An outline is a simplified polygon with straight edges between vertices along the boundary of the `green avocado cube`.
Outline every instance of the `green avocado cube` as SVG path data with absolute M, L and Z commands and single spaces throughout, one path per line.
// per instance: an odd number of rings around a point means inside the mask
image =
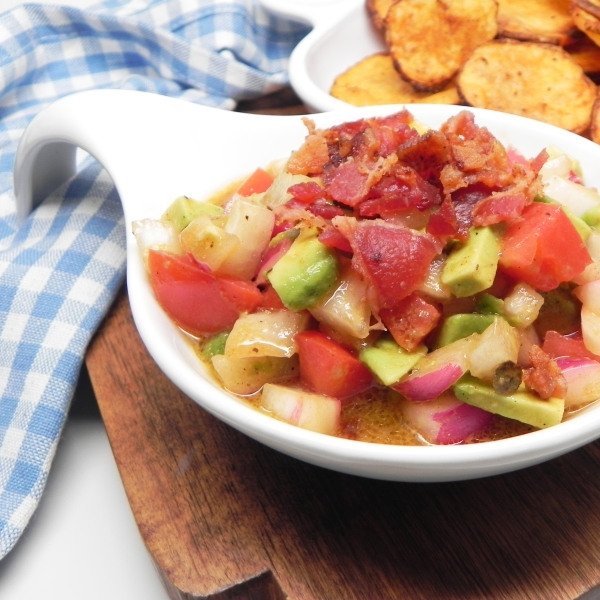
M 525 391 L 518 391 L 509 395 L 503 395 L 495 392 L 491 386 L 467 373 L 452 388 L 454 393 L 459 400 L 487 411 L 531 425 L 538 428 L 546 428 L 560 423 L 564 413 L 564 400 L 556 398 L 543 399 Z
M 474 333 L 483 333 L 494 321 L 499 315 L 489 314 L 463 313 L 459 313 L 450 316 L 444 320 L 440 332 L 437 342 L 438 347 L 445 346 L 459 339 L 465 338 Z
M 223 209 L 216 205 L 204 202 L 197 201 L 185 196 L 181 196 L 174 200 L 162 215 L 161 220 L 169 223 L 178 231 L 182 231 L 189 223 L 202 214 L 212 217 L 218 217 L 223 213 Z
M 486 315 L 493 315 L 502 316 L 504 313 L 504 300 L 488 293 L 483 293 L 478 297 L 473 311 Z
M 266 276 L 279 296 L 284 305 L 291 310 L 298 311 L 312 307 L 324 296 L 329 292 L 338 280 L 339 270 L 339 265 L 335 250 L 321 243 L 317 237 L 319 231 L 315 228 L 305 228 L 294 241 L 289 249 L 275 264 Z
M 229 332 L 222 332 L 208 339 L 201 347 L 201 355 L 206 360 L 210 360 L 213 356 L 225 354 L 225 347 Z
M 411 370 L 427 352 L 427 348 L 423 346 L 412 352 L 408 352 L 402 348 L 392 338 L 379 338 L 374 344 L 363 349 L 359 354 L 359 358 L 375 375 L 384 385 L 388 386 L 398 382 L 401 378 Z
M 581 219 L 589 226 L 593 228 L 598 228 L 600 224 L 600 205 L 589 210 L 582 215 Z
M 468 240 L 450 253 L 444 266 L 441 277 L 442 283 L 448 285 L 452 293 L 458 297 L 465 297 L 470 296 L 489 288 L 492 284 L 496 274 L 500 250 L 500 242 L 494 230 L 490 227 L 471 227 Z

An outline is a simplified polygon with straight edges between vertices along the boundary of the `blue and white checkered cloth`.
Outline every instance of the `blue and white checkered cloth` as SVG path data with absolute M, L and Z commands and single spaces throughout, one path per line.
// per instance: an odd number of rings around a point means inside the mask
M 108 309 L 123 280 L 125 261 L 125 228 L 119 197 L 107 173 L 91 158 L 83 163 L 77 175 L 54 193 L 19 227 L 12 187 L 12 171 L 17 142 L 28 123 L 40 109 L 64 95 L 91 88 L 126 88 L 153 92 L 232 110 L 238 101 L 273 92 L 287 83 L 288 54 L 307 31 L 305 27 L 271 16 L 251 0 L 109 0 L 90 10 L 28 4 L 0 14 L 0 559 L 15 545 L 40 500 L 90 338 Z

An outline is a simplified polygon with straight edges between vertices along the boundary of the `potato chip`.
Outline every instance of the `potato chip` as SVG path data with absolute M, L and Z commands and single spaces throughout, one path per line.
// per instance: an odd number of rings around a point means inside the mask
M 366 6 L 368 14 L 374 26 L 379 30 L 384 30 L 384 23 L 389 9 L 395 0 L 366 0 Z
M 461 98 L 470 105 L 525 116 L 552 124 L 577 133 L 583 133 L 590 125 L 592 108 L 596 97 L 596 87 L 570 55 L 559 46 L 529 42 L 519 42 L 505 39 L 489 42 L 478 47 L 467 60 L 457 75 L 457 85 Z
M 592 112 L 591 124 L 590 129 L 590 139 L 596 143 L 600 144 L 600 98 L 597 98 L 594 104 Z
M 574 24 L 569 12 L 570 0 L 498 0 L 498 14 L 497 18 L 499 35 L 515 39 L 550 43 L 565 46 L 575 42 L 580 33 Z
M 579 7 L 581 10 L 585 11 L 599 19 L 600 19 L 600 0 L 573 0 L 571 4 Z
M 568 47 L 568 52 L 573 58 L 582 68 L 585 73 L 595 82 L 600 78 L 600 47 L 595 44 L 585 35 L 580 41 L 575 44 Z
M 417 89 L 424 91 L 439 91 L 452 79 L 466 58 L 479 45 L 494 38 L 497 33 L 497 25 L 496 21 L 497 5 L 494 0 L 454 0 L 450 2 L 442 2 L 435 0 L 399 0 L 389 7 L 385 23 L 385 36 L 389 51 L 401 76 L 412 84 Z
M 571 9 L 571 15 L 576 26 L 592 40 L 596 45 L 600 46 L 600 19 L 585 10 L 581 9 L 578 5 L 573 5 Z
M 363 106 L 383 104 L 424 103 L 457 104 L 459 100 L 457 91 L 454 86 L 446 90 L 433 94 L 418 91 L 409 83 L 402 79 L 395 69 L 392 59 L 388 54 L 380 53 L 368 57 L 351 67 L 345 72 L 336 78 L 330 92 L 332 96 L 355 106 Z

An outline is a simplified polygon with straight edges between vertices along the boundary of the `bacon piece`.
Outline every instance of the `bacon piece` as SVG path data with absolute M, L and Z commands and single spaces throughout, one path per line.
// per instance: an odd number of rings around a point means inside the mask
M 328 144 L 325 134 L 321 130 L 316 130 L 313 122 L 308 119 L 304 119 L 304 122 L 307 127 L 309 132 L 301 147 L 294 152 L 289 159 L 287 165 L 288 172 L 292 174 L 299 174 L 308 175 L 321 173 L 324 165 L 328 163 L 330 158 Z
M 380 311 L 379 315 L 382 321 L 396 342 L 403 348 L 409 352 L 413 351 L 422 343 L 424 338 L 435 328 L 441 317 L 441 312 L 438 307 L 417 294 L 413 293 L 408 296 L 391 308 L 385 308 Z
M 431 130 L 420 136 L 409 139 L 399 147 L 397 153 L 399 162 L 407 165 L 413 168 L 424 180 L 432 182 L 439 182 L 439 178 L 443 167 L 452 160 L 452 156 L 447 137 L 441 131 Z
M 503 221 L 510 223 L 515 222 L 521 219 L 521 214 L 525 206 L 529 203 L 527 198 L 524 193 L 516 193 L 510 191 L 493 194 L 477 204 L 473 210 L 473 225 L 480 227 L 496 224 Z
M 442 198 L 437 188 L 421 178 L 413 168 L 406 165 L 398 164 L 392 166 L 389 172 L 377 183 L 371 187 L 367 199 L 357 207 L 361 216 L 369 217 L 381 215 L 387 212 L 400 211 L 415 208 L 422 210 L 441 204 Z
M 319 184 L 314 181 L 307 181 L 292 185 L 287 189 L 288 193 L 292 195 L 293 199 L 305 204 L 311 204 L 319 199 L 323 199 L 327 197 L 327 193 Z
M 537 345 L 532 345 L 529 351 L 529 357 L 532 367 L 523 370 L 523 381 L 528 388 L 536 392 L 541 398 L 546 399 L 551 397 L 564 398 L 567 390 L 567 383 L 562 373 L 555 360 L 553 359 Z
M 445 166 L 441 174 L 441 179 L 445 193 L 450 193 L 460 188 L 477 183 L 481 183 L 491 188 L 500 189 L 507 187 L 513 182 L 512 169 L 506 149 L 486 128 L 477 126 L 474 121 L 474 115 L 468 111 L 461 112 L 447 120 L 440 129 L 447 137 L 450 143 L 453 161 Z
M 323 175 L 323 182 L 328 193 L 331 198 L 346 205 L 353 207 L 365 198 L 369 190 L 368 183 L 369 178 L 368 173 L 361 169 L 360 164 L 351 159 L 337 166 L 333 167 L 327 166 Z
M 438 248 L 430 236 L 400 225 L 394 225 L 379 219 L 358 222 L 351 236 L 347 235 L 353 250 L 353 265 L 372 288 L 376 300 L 375 309 L 390 308 L 409 295 L 424 283 L 430 263 L 438 253 Z M 335 218 L 334 225 L 339 222 Z
M 339 230 L 334 227 L 326 227 L 318 237 L 319 241 L 325 245 L 349 254 L 352 254 L 352 248 L 348 240 Z

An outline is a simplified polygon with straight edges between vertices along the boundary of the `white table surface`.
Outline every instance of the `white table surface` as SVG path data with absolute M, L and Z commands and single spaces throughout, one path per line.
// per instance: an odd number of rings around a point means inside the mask
M 8 600 L 33 600 L 38 598 L 68 600 L 167 600 L 168 596 L 140 536 L 127 500 L 89 382 L 85 376 L 73 402 L 42 499 L 29 525 L 15 547 L 0 563 L 0 598 Z M 96 4 L 97 0 L 31 0 L 38 3 L 84 7 Z M 0 13 L 22 4 L 23 0 L 0 0 Z

